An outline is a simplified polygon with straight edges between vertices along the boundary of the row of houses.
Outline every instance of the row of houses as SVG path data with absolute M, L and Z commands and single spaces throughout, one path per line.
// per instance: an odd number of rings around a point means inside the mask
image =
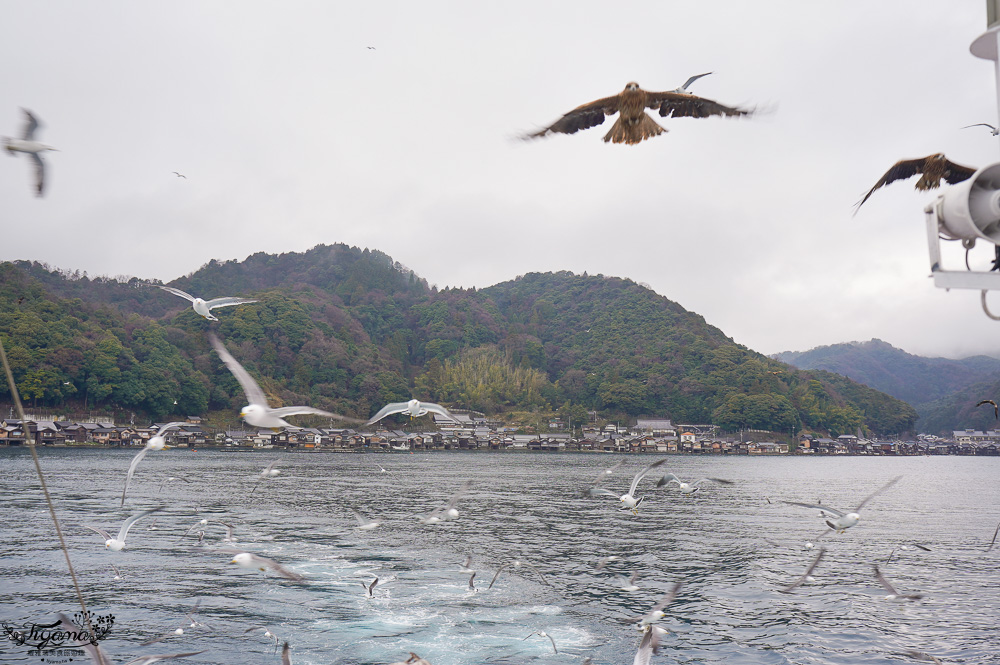
M 80 422 L 60 420 L 44 421 L 9 419 L 0 420 L 0 445 L 25 445 L 29 440 L 37 444 L 48 445 L 79 443 L 93 443 L 118 446 L 144 446 L 163 424 L 156 423 L 148 427 L 124 426 L 117 426 L 110 422 Z M 207 437 L 199 422 L 189 422 L 169 432 L 166 438 L 172 444 L 190 446 L 206 443 Z

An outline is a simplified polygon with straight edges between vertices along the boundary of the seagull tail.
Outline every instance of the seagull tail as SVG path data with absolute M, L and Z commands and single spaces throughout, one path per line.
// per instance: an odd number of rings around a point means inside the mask
M 637 144 L 644 140 L 668 131 L 655 122 L 649 115 L 643 112 L 640 119 L 624 119 L 620 115 L 603 140 L 606 142 L 632 144 Z

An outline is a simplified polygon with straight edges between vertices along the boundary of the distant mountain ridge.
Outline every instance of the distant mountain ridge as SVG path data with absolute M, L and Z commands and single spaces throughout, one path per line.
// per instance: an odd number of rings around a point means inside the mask
M 922 417 L 917 426 L 934 432 L 980 425 L 994 427 L 992 412 L 989 419 L 966 407 L 969 400 L 975 401 L 998 394 L 989 387 L 1000 379 L 1000 359 L 982 355 L 960 359 L 932 358 L 912 355 L 877 338 L 864 342 L 852 342 L 818 347 L 807 351 L 778 353 L 770 357 L 803 369 L 821 369 L 839 374 L 893 396 L 915 407 Z
M 213 412 L 235 415 L 245 401 L 236 383 L 206 342 L 206 330 L 214 329 L 241 363 L 257 377 L 274 404 L 303 403 L 365 419 L 386 403 L 415 397 L 490 413 L 553 413 L 581 423 L 592 409 L 611 419 L 653 415 L 685 422 L 714 422 L 727 430 L 752 429 L 853 433 L 860 427 L 881 435 L 911 431 L 917 411 L 887 394 L 826 371 L 800 371 L 737 344 L 698 315 L 629 279 L 562 272 L 533 273 L 483 289 L 436 289 L 381 251 L 323 244 L 302 253 L 255 254 L 242 261 L 213 261 L 170 285 L 202 297 L 241 296 L 259 301 L 218 312 L 220 322 L 210 324 L 192 311 L 188 302 L 135 278 L 93 278 L 27 261 L 0 264 L 0 327 L 22 395 L 42 408 L 81 403 L 88 409 L 133 410 L 159 420 L 173 414 L 196 415 Z

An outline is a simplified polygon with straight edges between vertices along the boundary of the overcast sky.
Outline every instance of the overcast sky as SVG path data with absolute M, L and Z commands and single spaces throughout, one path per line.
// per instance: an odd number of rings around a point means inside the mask
M 820 3 L 800 0 L 596 2 L 183 2 L 0 2 L 0 135 L 20 135 L 25 106 L 44 122 L 38 138 L 61 150 L 46 156 L 50 177 L 45 198 L 34 198 L 26 156 L 0 156 L 0 259 L 31 259 L 87 273 L 173 280 L 213 259 L 242 259 L 255 252 L 303 251 L 317 244 L 342 242 L 383 251 L 438 286 L 485 287 L 528 272 L 565 270 L 630 277 L 702 316 L 739 342 L 765 354 L 877 337 L 914 354 L 955 357 L 979 353 L 1000 355 L 1000 324 L 982 314 L 978 292 L 937 290 L 930 279 L 922 207 L 937 195 L 913 190 L 914 179 L 879 190 L 853 218 L 853 205 L 895 161 L 939 152 L 975 168 L 1000 159 L 997 141 L 986 128 L 960 129 L 967 124 L 998 120 L 993 63 L 972 57 L 968 44 L 987 28 L 982 0 L 848 0 Z M 579 104 L 617 93 L 632 79 L 648 90 L 667 90 L 710 70 L 690 91 L 723 103 L 764 109 L 751 119 L 659 119 L 670 132 L 633 147 L 601 142 L 612 122 L 575 134 L 521 142 L 517 136 L 548 124 Z M 979 246 L 972 263 L 987 266 L 993 250 Z M 952 268 L 962 257 L 950 248 Z M 1000 292 L 990 302 L 1000 312 Z

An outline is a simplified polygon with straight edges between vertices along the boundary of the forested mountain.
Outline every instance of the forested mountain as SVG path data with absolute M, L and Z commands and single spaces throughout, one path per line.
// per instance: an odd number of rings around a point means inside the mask
M 245 403 L 237 385 L 208 346 L 204 332 L 214 327 L 241 363 L 257 376 L 275 403 L 306 403 L 365 418 L 384 403 L 417 397 L 496 414 L 512 411 L 559 412 L 580 422 L 590 408 L 611 419 L 657 414 L 683 422 L 714 422 L 728 429 L 751 428 L 790 432 L 802 428 L 838 434 L 862 427 L 881 434 L 911 430 L 917 413 L 892 397 L 825 371 L 800 371 L 742 347 L 697 315 L 629 280 L 564 272 L 527 275 L 483 290 L 436 289 L 381 252 L 335 245 L 280 255 L 255 254 L 244 261 L 211 262 L 171 285 L 207 299 L 225 295 L 259 298 L 260 302 L 216 311 L 221 321 L 213 324 L 193 313 L 187 301 L 135 279 L 92 278 L 28 262 L 0 264 L 0 327 L 22 394 L 28 402 L 51 407 L 139 411 L 155 419 L 238 407 Z
M 930 358 L 913 355 L 876 338 L 866 342 L 855 342 L 819 347 L 805 352 L 786 352 L 775 354 L 774 358 L 803 369 L 822 369 L 837 373 L 898 398 L 912 405 L 920 415 L 918 426 L 923 431 L 939 433 L 968 428 L 990 429 L 997 426 L 992 409 L 986 407 L 976 410 L 975 405 L 981 399 L 998 399 L 1000 395 L 1000 359 L 982 355 L 960 359 Z

